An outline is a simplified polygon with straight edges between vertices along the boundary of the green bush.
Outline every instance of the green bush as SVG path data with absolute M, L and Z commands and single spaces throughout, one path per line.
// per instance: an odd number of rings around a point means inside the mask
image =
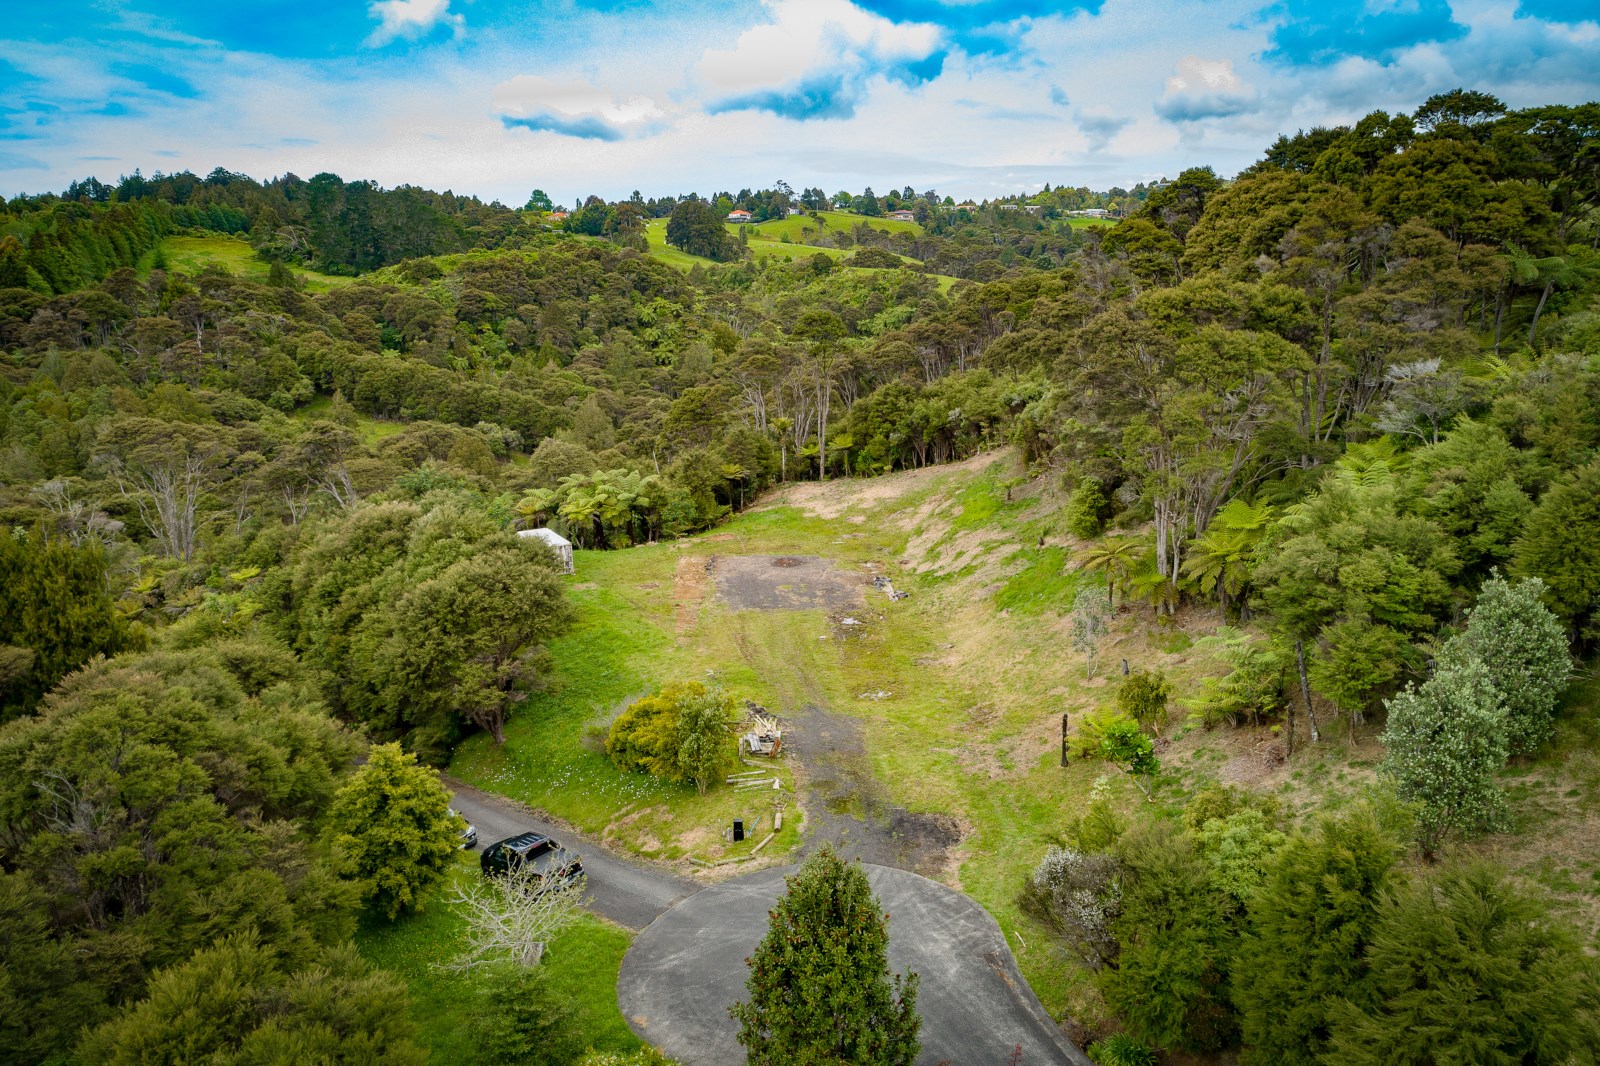
M 1083 477 L 1079 481 L 1067 503 L 1063 517 L 1066 528 L 1075 537 L 1086 540 L 1099 535 L 1103 528 L 1106 499 L 1098 481 L 1091 477 Z
M 617 767 L 626 772 L 644 772 L 668 781 L 693 781 L 702 795 L 736 759 L 731 730 L 738 717 L 732 696 L 697 682 L 668 684 L 656 693 L 633 702 L 612 725 L 606 739 L 606 750 Z
M 1090 1045 L 1087 1050 L 1090 1057 L 1100 1066 L 1155 1066 L 1158 1060 L 1155 1052 L 1129 1035 L 1120 1033 L 1105 1038 Z
M 1137 721 L 1141 727 L 1159 729 L 1166 719 L 1167 705 L 1173 689 L 1163 672 L 1139 669 L 1125 676 L 1119 684 L 1116 694 L 1116 703 L 1119 711 Z

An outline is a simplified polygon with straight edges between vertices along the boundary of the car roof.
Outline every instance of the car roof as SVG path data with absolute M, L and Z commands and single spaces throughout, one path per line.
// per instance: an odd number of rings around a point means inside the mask
M 519 850 L 537 845 L 544 842 L 554 842 L 544 835 L 532 832 L 525 832 L 498 842 L 499 845 Z

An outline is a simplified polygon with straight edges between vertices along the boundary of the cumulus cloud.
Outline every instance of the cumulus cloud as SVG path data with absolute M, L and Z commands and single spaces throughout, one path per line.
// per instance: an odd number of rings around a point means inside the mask
M 574 137 L 608 141 L 616 141 L 648 135 L 661 129 L 668 115 L 653 99 L 636 95 L 620 102 L 610 93 L 582 81 L 560 81 L 532 75 L 522 75 L 501 83 L 492 91 L 495 108 L 504 125 L 558 133 Z
M 1188 122 L 1238 115 L 1254 110 L 1257 104 L 1257 93 L 1235 72 L 1231 59 L 1207 60 L 1190 54 L 1179 61 L 1174 74 L 1167 79 L 1164 94 L 1155 104 L 1155 110 L 1160 117 L 1172 122 Z
M 441 25 L 450 26 L 455 33 L 460 33 L 464 25 L 464 17 L 449 11 L 451 0 L 372 0 L 368 7 L 369 15 L 380 20 L 380 24 L 365 41 L 369 47 L 379 47 L 398 39 L 415 40 Z
M 883 77 L 912 87 L 934 79 L 942 71 L 945 58 L 940 28 L 927 23 L 897 23 L 865 11 L 847 0 L 765 0 L 772 22 L 745 30 L 728 49 L 707 50 L 694 71 L 696 80 L 705 90 L 709 111 L 764 110 L 791 119 L 850 118 L 862 101 L 872 78 Z

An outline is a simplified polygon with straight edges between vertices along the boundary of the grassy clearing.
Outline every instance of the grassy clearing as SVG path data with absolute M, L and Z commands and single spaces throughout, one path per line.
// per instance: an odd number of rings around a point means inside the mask
M 209 266 L 219 267 L 229 273 L 264 281 L 268 274 L 271 264 L 256 258 L 254 250 L 248 242 L 240 238 L 225 236 L 169 237 L 162 241 L 160 248 L 171 266 L 186 273 L 197 273 Z M 348 284 L 356 279 L 323 274 L 293 266 L 292 271 L 308 291 L 317 292 Z M 146 255 L 140 265 L 140 273 L 148 273 L 156 257 L 151 253 Z
M 1079 218 L 1071 218 L 1066 220 L 1068 226 L 1073 229 L 1078 230 L 1114 227 L 1119 220 L 1113 219 Z
M 391 924 L 380 920 L 366 920 L 357 936 L 357 946 L 369 962 L 400 977 L 410 989 L 412 1021 L 417 1025 L 417 1039 L 430 1049 L 433 1062 L 468 1063 L 478 1059 L 477 1033 L 482 1025 L 480 991 L 472 977 L 438 968 L 458 953 L 464 923 L 458 912 L 437 900 L 422 911 Z M 621 1016 L 616 997 L 616 985 L 622 959 L 633 937 L 627 930 L 591 916 L 582 915 L 549 942 L 544 963 L 552 991 L 568 999 L 576 1009 L 576 1024 L 585 1043 L 599 1050 L 625 1052 L 642 1046 Z M 454 878 L 479 878 L 475 853 L 465 853 Z
M 1009 452 L 955 466 L 876 479 L 792 486 L 714 533 L 677 544 L 579 555 L 573 588 L 580 628 L 556 645 L 557 684 L 511 724 L 505 750 L 477 738 L 462 749 L 454 769 L 466 781 L 522 799 L 644 855 L 716 857 L 727 819 L 753 812 L 725 788 L 702 800 L 687 788 L 619 774 L 584 736 L 585 725 L 606 721 L 627 699 L 667 680 L 711 677 L 782 715 L 808 702 L 861 721 L 870 764 L 895 801 L 913 811 L 952 815 L 965 835 L 944 876 L 993 912 L 1046 1007 L 1094 1025 L 1106 1016 L 1089 979 L 1013 901 L 1022 879 L 1103 780 L 1119 807 L 1176 813 L 1199 788 L 1218 781 L 1276 794 L 1292 820 L 1352 802 L 1374 779 L 1382 752 L 1375 723 L 1354 732 L 1326 722 L 1323 744 L 1301 750 L 1291 768 L 1274 761 L 1272 729 L 1202 729 L 1186 723 L 1182 700 L 1221 668 L 1203 638 L 1218 625 L 1214 608 L 1189 608 L 1162 625 L 1140 610 L 1124 609 L 1103 646 L 1095 677 L 1070 647 L 1069 605 L 1088 577 L 1071 567 L 1075 542 L 1054 527 L 1060 503 L 1040 483 L 1020 484 Z M 1473 848 L 1544 884 L 1600 928 L 1600 684 L 1591 677 L 1573 690 L 1560 738 L 1547 755 L 1506 772 L 1520 829 Z M 703 595 L 705 562 L 711 555 L 800 554 L 828 557 L 843 569 L 885 574 L 913 597 L 895 604 L 871 589 L 848 639 L 824 611 L 736 612 Z M 1157 744 L 1164 772 L 1152 785 L 1152 803 L 1116 770 L 1096 761 L 1059 766 L 1061 722 L 1110 703 L 1122 661 L 1167 672 L 1179 696 Z M 777 859 L 800 838 L 788 816 L 783 836 L 767 848 Z
M 750 253 L 757 258 L 779 259 L 790 262 L 822 254 L 840 263 L 854 252 L 832 247 L 818 247 L 803 243 L 804 231 L 809 228 L 815 234 L 818 230 L 816 222 L 807 216 L 792 216 L 784 220 L 758 224 L 730 224 L 727 229 L 736 235 L 742 230 L 748 234 Z M 679 269 L 688 270 L 697 265 L 708 267 L 717 265 L 714 260 L 690 255 L 666 243 L 666 219 L 653 219 L 646 225 L 646 237 L 651 255 Z M 893 232 L 905 231 L 920 232 L 921 227 L 913 223 L 877 219 L 872 221 L 873 228 Z M 830 226 L 848 230 L 863 218 L 836 212 L 824 212 Z M 947 293 L 959 279 L 943 275 L 929 275 L 936 279 L 941 293 Z M 901 255 L 902 261 L 915 265 L 919 261 Z M 781 241 L 783 234 L 789 234 L 792 244 Z
M 852 231 L 863 222 L 875 230 L 891 234 L 904 232 L 919 236 L 923 230 L 919 224 L 884 218 L 873 218 L 846 212 L 824 211 L 815 219 L 809 214 L 793 214 L 784 219 L 757 223 L 737 224 L 730 229 L 748 228 L 752 238 L 777 242 L 786 234 L 796 244 L 803 243 L 808 231 L 824 234 L 840 231 Z
M 386 438 L 397 435 L 405 428 L 403 423 L 380 419 L 353 412 L 355 420 L 351 428 L 361 438 L 362 442 L 370 446 Z M 319 395 L 292 412 L 292 417 L 304 421 L 329 416 L 332 406 L 332 397 L 328 395 Z

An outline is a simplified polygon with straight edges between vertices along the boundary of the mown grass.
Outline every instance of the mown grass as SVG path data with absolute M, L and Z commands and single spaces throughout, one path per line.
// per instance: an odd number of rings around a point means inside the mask
M 264 280 L 270 271 L 270 264 L 257 258 L 249 242 L 240 238 L 220 235 L 203 237 L 168 237 L 159 246 L 169 265 L 186 273 L 197 273 L 209 266 L 218 267 L 232 274 Z M 350 283 L 356 279 L 323 274 L 298 267 L 290 267 L 308 291 L 323 291 Z M 147 253 L 140 265 L 141 273 L 147 273 L 152 268 L 156 258 L 154 253 Z
M 439 897 L 423 909 L 392 924 L 381 919 L 366 919 L 356 937 L 357 947 L 370 963 L 403 979 L 411 996 L 411 1017 L 417 1028 L 416 1039 L 430 1050 L 430 1060 L 441 1063 L 471 1063 L 479 1059 L 478 1035 L 484 1024 L 481 989 L 477 979 L 442 967 L 460 953 L 465 920 Z M 633 937 L 627 930 L 584 913 L 549 941 L 543 963 L 552 993 L 570 1002 L 575 1010 L 574 1024 L 583 1043 L 598 1050 L 626 1052 L 642 1046 L 621 1015 L 615 992 L 621 961 Z M 475 853 L 466 853 L 453 878 L 480 878 Z

